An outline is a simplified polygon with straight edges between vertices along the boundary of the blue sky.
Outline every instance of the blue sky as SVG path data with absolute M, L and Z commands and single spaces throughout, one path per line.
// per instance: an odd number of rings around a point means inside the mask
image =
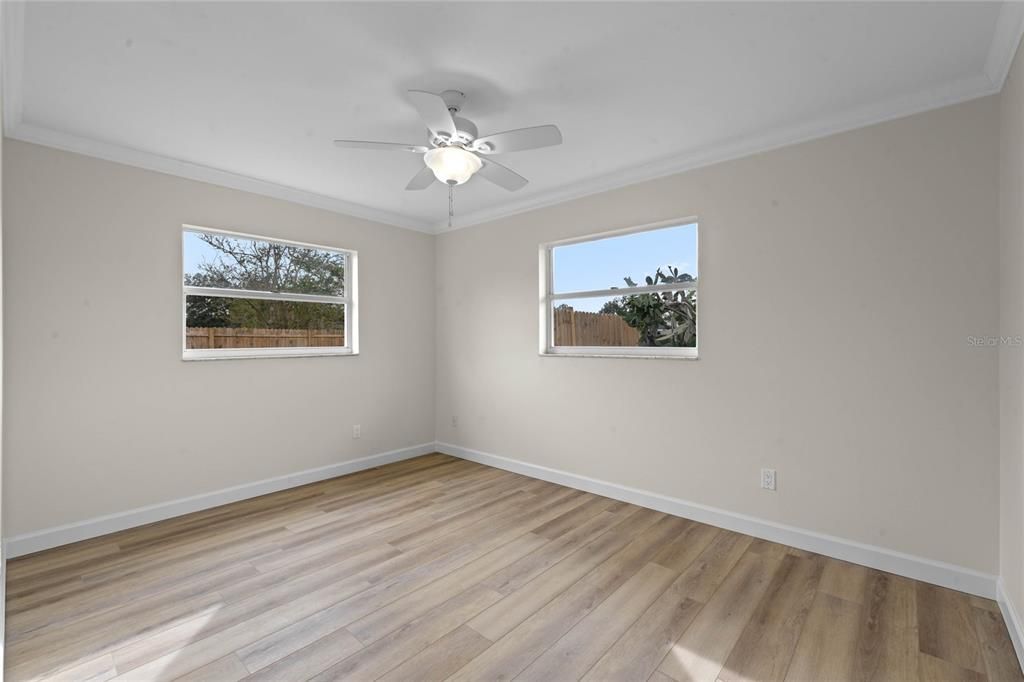
M 199 239 L 196 233 L 186 231 L 184 234 L 184 273 L 193 274 L 197 272 L 199 264 L 204 261 L 214 261 L 218 252 Z
M 681 226 L 629 234 L 596 241 L 560 246 L 553 249 L 554 293 L 602 289 L 610 287 L 626 287 L 623 277 L 630 276 L 637 284 L 644 285 L 644 276 L 653 275 L 658 267 L 674 266 L 697 278 L 697 224 L 687 224 Z M 598 310 L 608 298 L 566 301 L 577 310 Z

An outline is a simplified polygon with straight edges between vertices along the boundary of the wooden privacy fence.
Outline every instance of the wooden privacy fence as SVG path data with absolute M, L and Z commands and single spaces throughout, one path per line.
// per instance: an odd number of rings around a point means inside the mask
M 556 346 L 636 346 L 639 341 L 639 333 L 631 327 L 618 315 L 578 311 L 568 306 L 561 306 L 554 309 L 554 342 Z
M 186 349 L 271 348 L 345 346 L 344 330 L 298 329 L 225 328 L 224 328 L 188 327 L 186 331 Z

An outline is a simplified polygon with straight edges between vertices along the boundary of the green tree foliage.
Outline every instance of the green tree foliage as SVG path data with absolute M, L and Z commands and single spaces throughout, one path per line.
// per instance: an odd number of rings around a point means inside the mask
M 639 346 L 659 346 L 692 347 L 696 346 L 696 308 L 697 304 L 695 292 L 682 290 L 628 295 L 610 300 L 601 308 L 600 312 L 619 315 L 624 321 L 639 332 Z M 654 275 L 645 277 L 646 285 L 668 284 L 693 282 L 694 278 L 686 273 L 680 273 L 677 267 L 668 267 L 664 273 L 660 267 Z M 639 285 L 627 276 L 624 281 L 631 288 Z
M 221 297 L 205 296 L 189 296 L 186 301 L 186 321 L 188 327 L 231 327 L 231 299 Z M 184 282 L 186 286 L 212 286 L 206 276 L 200 272 L 196 274 L 186 274 Z
M 197 234 L 199 238 L 216 252 L 217 256 L 200 264 L 197 273 L 186 275 L 185 285 L 231 289 L 311 294 L 337 296 L 343 295 L 345 259 L 343 254 L 288 245 L 208 234 Z M 344 327 L 344 306 L 314 303 L 200 296 L 189 296 L 186 305 L 186 321 L 188 327 L 238 327 L 284 329 L 340 329 Z

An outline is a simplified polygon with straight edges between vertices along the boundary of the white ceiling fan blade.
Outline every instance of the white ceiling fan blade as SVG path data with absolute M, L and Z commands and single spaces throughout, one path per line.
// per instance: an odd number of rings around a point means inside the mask
M 410 180 L 406 187 L 406 190 L 422 190 L 430 186 L 435 179 L 433 171 L 429 167 L 425 166 Z
M 457 135 L 456 126 L 445 102 L 439 95 L 425 91 L 409 90 L 408 97 L 431 133 L 436 137 L 444 137 L 448 139 L 454 139 Z
M 483 153 L 503 153 L 533 149 L 561 144 L 563 140 L 560 130 L 554 125 L 543 125 L 493 134 L 476 139 L 473 144 L 473 150 Z
M 393 143 L 369 141 L 345 140 L 334 140 L 334 145 L 340 148 L 373 150 L 380 151 L 398 151 L 418 153 L 423 153 L 427 151 L 429 147 L 397 143 Z
M 525 178 L 508 168 L 489 159 L 481 159 L 483 164 L 477 174 L 495 184 L 509 191 L 516 191 L 525 186 L 529 182 Z

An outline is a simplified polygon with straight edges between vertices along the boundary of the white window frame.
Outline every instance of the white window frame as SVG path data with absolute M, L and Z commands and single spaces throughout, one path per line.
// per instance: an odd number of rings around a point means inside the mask
M 196 360 L 338 356 L 358 355 L 358 253 L 352 250 L 187 224 L 182 226 L 181 259 L 179 270 L 179 281 L 182 286 L 182 359 L 187 361 Z M 281 292 L 270 292 L 235 289 L 184 286 L 185 254 L 185 238 L 188 233 L 213 234 L 344 254 L 346 259 L 343 287 L 345 294 L 341 296 L 318 295 Z M 289 348 L 195 349 L 187 349 L 187 330 L 186 307 L 188 295 L 319 303 L 340 304 L 345 305 L 345 346 Z
M 696 347 L 554 346 L 554 303 L 560 300 L 584 298 L 618 297 L 629 294 L 654 293 L 669 291 L 692 290 L 699 293 L 698 284 L 699 277 L 692 282 L 664 284 L 649 286 L 554 293 L 553 248 L 673 227 L 693 225 L 697 232 L 697 271 L 700 272 L 699 258 L 700 248 L 700 222 L 696 216 L 613 230 L 541 244 L 539 248 L 540 294 L 540 337 L 539 352 L 542 356 L 565 357 L 698 359 L 700 320 L 698 318 Z

